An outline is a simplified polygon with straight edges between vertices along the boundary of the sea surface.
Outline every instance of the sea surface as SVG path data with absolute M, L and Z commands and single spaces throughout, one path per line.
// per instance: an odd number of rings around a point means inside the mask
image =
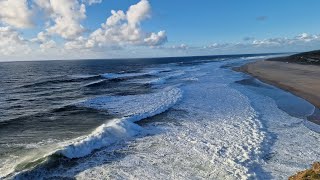
M 241 55 L 145 59 L 95 60 L 19 62 L 0 62 L 0 179 L 219 179 L 284 179 L 298 171 L 309 167 L 312 163 L 320 158 L 319 126 L 306 120 L 315 111 L 315 107 L 306 101 L 287 92 L 261 82 L 245 74 L 233 71 L 232 68 L 249 62 L 261 60 L 268 57 L 279 56 L 274 54 L 262 54 L 258 55 Z

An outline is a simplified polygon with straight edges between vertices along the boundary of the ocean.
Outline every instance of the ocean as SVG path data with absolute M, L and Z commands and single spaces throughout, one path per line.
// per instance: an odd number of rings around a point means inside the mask
M 7 62 L 0 62 L 0 179 L 285 179 L 308 166 L 320 157 L 319 126 L 307 121 L 307 117 L 313 114 L 315 107 L 306 101 L 280 89 L 263 83 L 256 79 L 231 69 L 246 63 L 279 55 L 271 54 L 243 55 L 140 59 L 98 60 Z

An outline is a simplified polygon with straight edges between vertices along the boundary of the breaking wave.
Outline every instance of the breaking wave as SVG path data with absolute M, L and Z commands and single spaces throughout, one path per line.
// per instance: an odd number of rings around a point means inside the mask
M 87 137 L 78 139 L 73 143 L 60 150 L 58 153 L 70 158 L 77 158 L 85 156 L 89 154 L 94 150 L 104 147 L 116 142 L 136 135 L 143 129 L 138 125 L 134 123 L 143 119 L 157 115 L 167 110 L 175 104 L 182 96 L 182 91 L 178 88 L 167 88 L 160 92 L 149 94 L 118 97 L 99 97 L 80 103 L 79 106 L 82 106 L 102 110 L 107 110 L 113 114 L 121 114 L 122 118 L 118 118 L 100 126 Z
M 79 137 L 79 138 L 58 144 L 56 149 L 42 155 L 38 155 L 27 162 L 25 161 L 18 163 L 13 169 L 18 173 L 34 167 L 45 162 L 47 160 L 52 157 L 58 157 L 62 156 L 70 159 L 83 157 L 88 155 L 94 151 L 121 141 L 127 140 L 137 135 L 143 131 L 143 128 L 137 124 L 135 122 L 160 114 L 166 111 L 178 102 L 182 97 L 182 90 L 176 87 L 169 87 L 157 92 L 148 94 L 123 96 L 98 97 L 81 102 L 75 105 L 77 106 L 107 111 L 112 114 L 119 116 L 119 118 L 116 118 L 101 125 L 90 134 L 86 136 Z

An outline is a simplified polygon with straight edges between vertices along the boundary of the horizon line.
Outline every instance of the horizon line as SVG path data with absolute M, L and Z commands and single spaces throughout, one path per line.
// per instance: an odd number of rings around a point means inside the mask
M 114 60 L 138 60 L 157 59 L 162 59 L 181 58 L 203 58 L 222 57 L 242 56 L 246 56 L 265 55 L 275 55 L 286 54 L 290 54 L 303 53 L 301 52 L 279 52 L 277 53 L 254 53 L 234 54 L 226 54 L 208 55 L 204 55 L 184 56 L 173 56 L 155 57 L 151 57 L 131 58 L 105 58 L 107 59 L 101 58 L 95 58 L 89 59 L 91 58 L 79 59 L 54 59 L 34 60 L 14 60 L 4 61 L 0 60 L 0 63 L 4 63 L 23 62 L 31 62 L 58 61 L 81 61 L 100 60 L 105 60 L 109 61 Z

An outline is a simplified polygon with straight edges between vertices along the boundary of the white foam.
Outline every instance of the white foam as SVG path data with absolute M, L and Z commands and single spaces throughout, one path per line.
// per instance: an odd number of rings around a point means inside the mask
M 255 56 L 251 57 L 243 57 L 240 59 L 247 60 L 260 59 L 264 59 L 268 57 L 269 56 Z
M 147 84 L 156 85 L 163 84 L 167 81 L 166 80 L 165 78 L 158 77 L 160 78 L 145 79 L 135 79 L 128 82 L 132 83 Z
M 172 79 L 178 79 L 183 77 L 181 76 L 186 76 L 186 78 L 180 80 L 187 81 L 195 81 L 199 80 L 197 78 L 198 76 L 202 76 L 206 74 L 201 72 L 201 65 L 197 65 L 199 66 L 175 66 L 171 68 L 165 67 L 167 68 L 152 68 L 144 70 L 142 71 L 159 77 L 155 78 L 151 78 L 145 79 L 147 78 L 141 79 L 133 79 L 128 81 L 128 82 L 133 83 L 145 84 L 158 85 L 162 85 Z M 194 77 L 190 77 L 188 74 L 189 74 L 192 73 Z
M 98 77 L 98 75 L 94 75 L 84 74 L 78 74 L 70 76 L 74 78 L 84 79 L 96 77 Z
M 106 74 L 102 74 L 101 76 L 108 79 L 115 79 L 120 78 L 133 77 L 147 75 L 146 73 L 126 73 L 122 74 L 110 73 L 104 73 Z
M 69 158 L 75 158 L 82 157 L 89 154 L 94 150 L 114 143 L 118 141 L 126 139 L 136 135 L 140 132 L 142 128 L 133 122 L 135 122 L 162 113 L 174 105 L 182 96 L 181 90 L 177 88 L 167 88 L 162 91 L 152 94 L 138 95 L 119 97 L 100 97 L 89 100 L 78 105 L 102 110 L 106 110 L 114 114 L 120 114 L 125 117 L 119 119 L 115 119 L 99 127 L 90 135 L 84 138 L 80 138 L 62 150 L 58 152 Z
M 261 148 L 265 154 L 265 157 L 261 163 L 263 170 L 271 174 L 273 179 L 288 179 L 288 177 L 297 173 L 297 172 L 310 167 L 312 163 L 320 158 L 320 151 L 319 153 L 320 146 L 319 142 L 320 138 L 319 130 L 319 125 L 317 125 L 304 119 L 293 117 L 278 108 L 278 106 L 274 100 L 262 93 L 250 91 L 247 87 L 242 90 L 251 100 L 254 108 L 259 112 L 259 119 L 264 125 L 267 132 L 266 144 Z M 279 91 L 280 94 L 284 92 Z M 277 97 L 277 94 L 273 95 Z
M 166 80 L 163 78 L 155 78 L 157 79 L 152 79 L 148 81 L 142 82 L 145 84 L 164 84 Z
M 163 72 L 171 71 L 173 69 L 166 67 L 162 68 L 149 68 L 142 71 L 143 72 L 150 75 L 156 75 Z
M 255 60 L 264 59 L 278 57 L 284 56 L 286 54 L 274 54 L 272 55 L 261 55 L 263 56 L 259 55 L 250 57 L 243 57 L 240 59 L 247 60 Z
M 174 108 L 188 113 L 170 113 L 167 118 L 174 118 L 174 122 L 162 124 L 166 129 L 164 133 L 144 137 L 130 144 L 130 148 L 124 150 L 135 153 L 126 155 L 122 160 L 89 168 L 77 175 L 77 179 L 96 178 L 150 179 L 231 179 L 286 179 L 291 175 L 302 169 L 309 167 L 312 162 L 320 158 L 320 153 L 318 152 L 320 135 L 306 128 L 302 119 L 292 117 L 280 110 L 272 99 L 256 92 L 252 92 L 243 86 L 246 96 L 228 85 L 233 82 L 240 79 L 239 73 L 232 73 L 228 70 L 218 70 L 213 66 L 206 68 L 210 73 L 202 77 L 196 82 L 184 86 L 185 99 Z M 151 131 L 154 126 L 150 125 Z
M 125 119 L 117 119 L 110 122 L 102 125 L 97 128 L 92 134 L 87 137 L 83 139 L 79 139 L 56 153 L 61 154 L 69 158 L 77 158 L 85 156 L 89 154 L 94 150 L 98 149 L 102 147 L 110 145 L 118 141 L 126 139 L 136 135 L 141 131 L 141 127 L 131 122 L 124 118 Z
M 178 77 L 182 76 L 186 74 L 186 71 L 182 70 L 179 70 L 175 71 L 167 73 L 162 74 L 162 76 L 157 78 L 149 79 L 135 79 L 128 82 L 131 82 L 143 84 L 147 84 L 156 85 L 164 84 L 168 81 L 167 80 Z
M 141 71 L 143 72 L 135 73 L 107 73 L 100 75 L 103 77 L 108 79 L 112 79 L 123 78 L 135 77 L 147 75 L 155 75 L 163 71 L 166 71 L 171 69 L 169 68 L 159 68 L 155 69 L 156 68 L 152 69 L 148 69 Z
M 81 103 L 78 105 L 102 110 L 106 110 L 111 113 L 125 118 L 116 119 L 99 127 L 90 136 L 79 139 L 72 145 L 65 148 L 61 153 L 68 157 L 78 157 L 89 153 L 95 148 L 105 147 L 85 158 L 80 158 L 77 164 L 65 170 L 63 166 L 54 172 L 59 175 L 65 177 L 75 177 L 79 179 L 213 179 L 286 179 L 294 173 L 307 167 L 314 161 L 320 158 L 319 147 L 320 135 L 310 130 L 304 126 L 304 120 L 292 117 L 280 110 L 273 99 L 267 97 L 262 93 L 253 92 L 248 87 L 234 85 L 234 81 L 243 79 L 242 75 L 228 69 L 220 68 L 223 64 L 237 61 L 209 63 L 192 73 L 185 73 L 185 67 L 173 66 L 173 71 L 161 74 L 160 78 L 177 73 L 182 73 L 172 78 L 173 83 L 184 83 L 186 79 L 196 77 L 198 81 L 182 84 L 184 98 L 172 110 L 142 128 L 133 122 L 162 112 L 177 102 L 176 97 L 181 97 L 181 91 L 177 88 L 166 88 L 157 93 L 133 96 L 115 97 L 99 97 Z M 109 145 L 119 140 L 127 140 L 142 132 L 150 134 L 149 136 L 141 136 L 133 141 L 125 141 L 129 144 L 119 149 Z M 166 82 L 163 86 L 169 85 Z
M 171 68 L 166 67 L 160 68 L 152 68 L 144 70 L 142 71 L 157 76 L 157 78 L 151 78 L 145 79 L 147 78 L 141 79 L 133 79 L 128 81 L 128 82 L 133 83 L 145 84 L 158 85 L 162 85 L 173 79 L 187 81 L 196 81 L 198 80 L 197 76 L 198 77 L 205 75 L 206 73 L 201 72 L 201 67 L 206 67 L 202 65 L 192 66 L 177 66 L 176 65 Z M 189 74 L 193 73 L 191 78 Z
M 155 127 L 166 129 L 162 133 L 140 138 L 130 144 L 130 148 L 125 150 L 134 153 L 126 155 L 123 159 L 109 163 L 97 166 L 87 169 L 76 176 L 79 179 L 98 179 L 103 177 L 109 179 L 193 179 L 247 179 L 257 177 L 256 173 L 252 169 L 257 167 L 256 162 L 259 162 L 259 156 L 261 152 L 260 147 L 264 137 L 264 133 L 260 129 L 261 125 L 257 119 L 255 110 L 250 106 L 250 100 L 236 90 L 233 89 L 227 85 L 233 82 L 233 77 L 228 76 L 225 70 L 218 70 L 218 65 L 212 64 L 203 70 L 210 73 L 201 77 L 194 83 L 188 83 L 183 86 L 185 95 L 183 99 L 175 108 L 178 111 L 170 113 L 163 119 L 172 119 L 174 120 L 161 124 L 151 125 L 147 128 L 153 133 Z M 101 161 L 101 157 L 91 160 L 91 162 Z
M 96 80 L 98 81 L 94 81 L 84 85 L 85 86 L 91 86 L 97 84 L 98 84 L 105 81 L 106 80 Z
M 188 81 L 198 81 L 199 79 L 195 77 L 191 77 L 189 78 L 185 78 L 181 80 Z

